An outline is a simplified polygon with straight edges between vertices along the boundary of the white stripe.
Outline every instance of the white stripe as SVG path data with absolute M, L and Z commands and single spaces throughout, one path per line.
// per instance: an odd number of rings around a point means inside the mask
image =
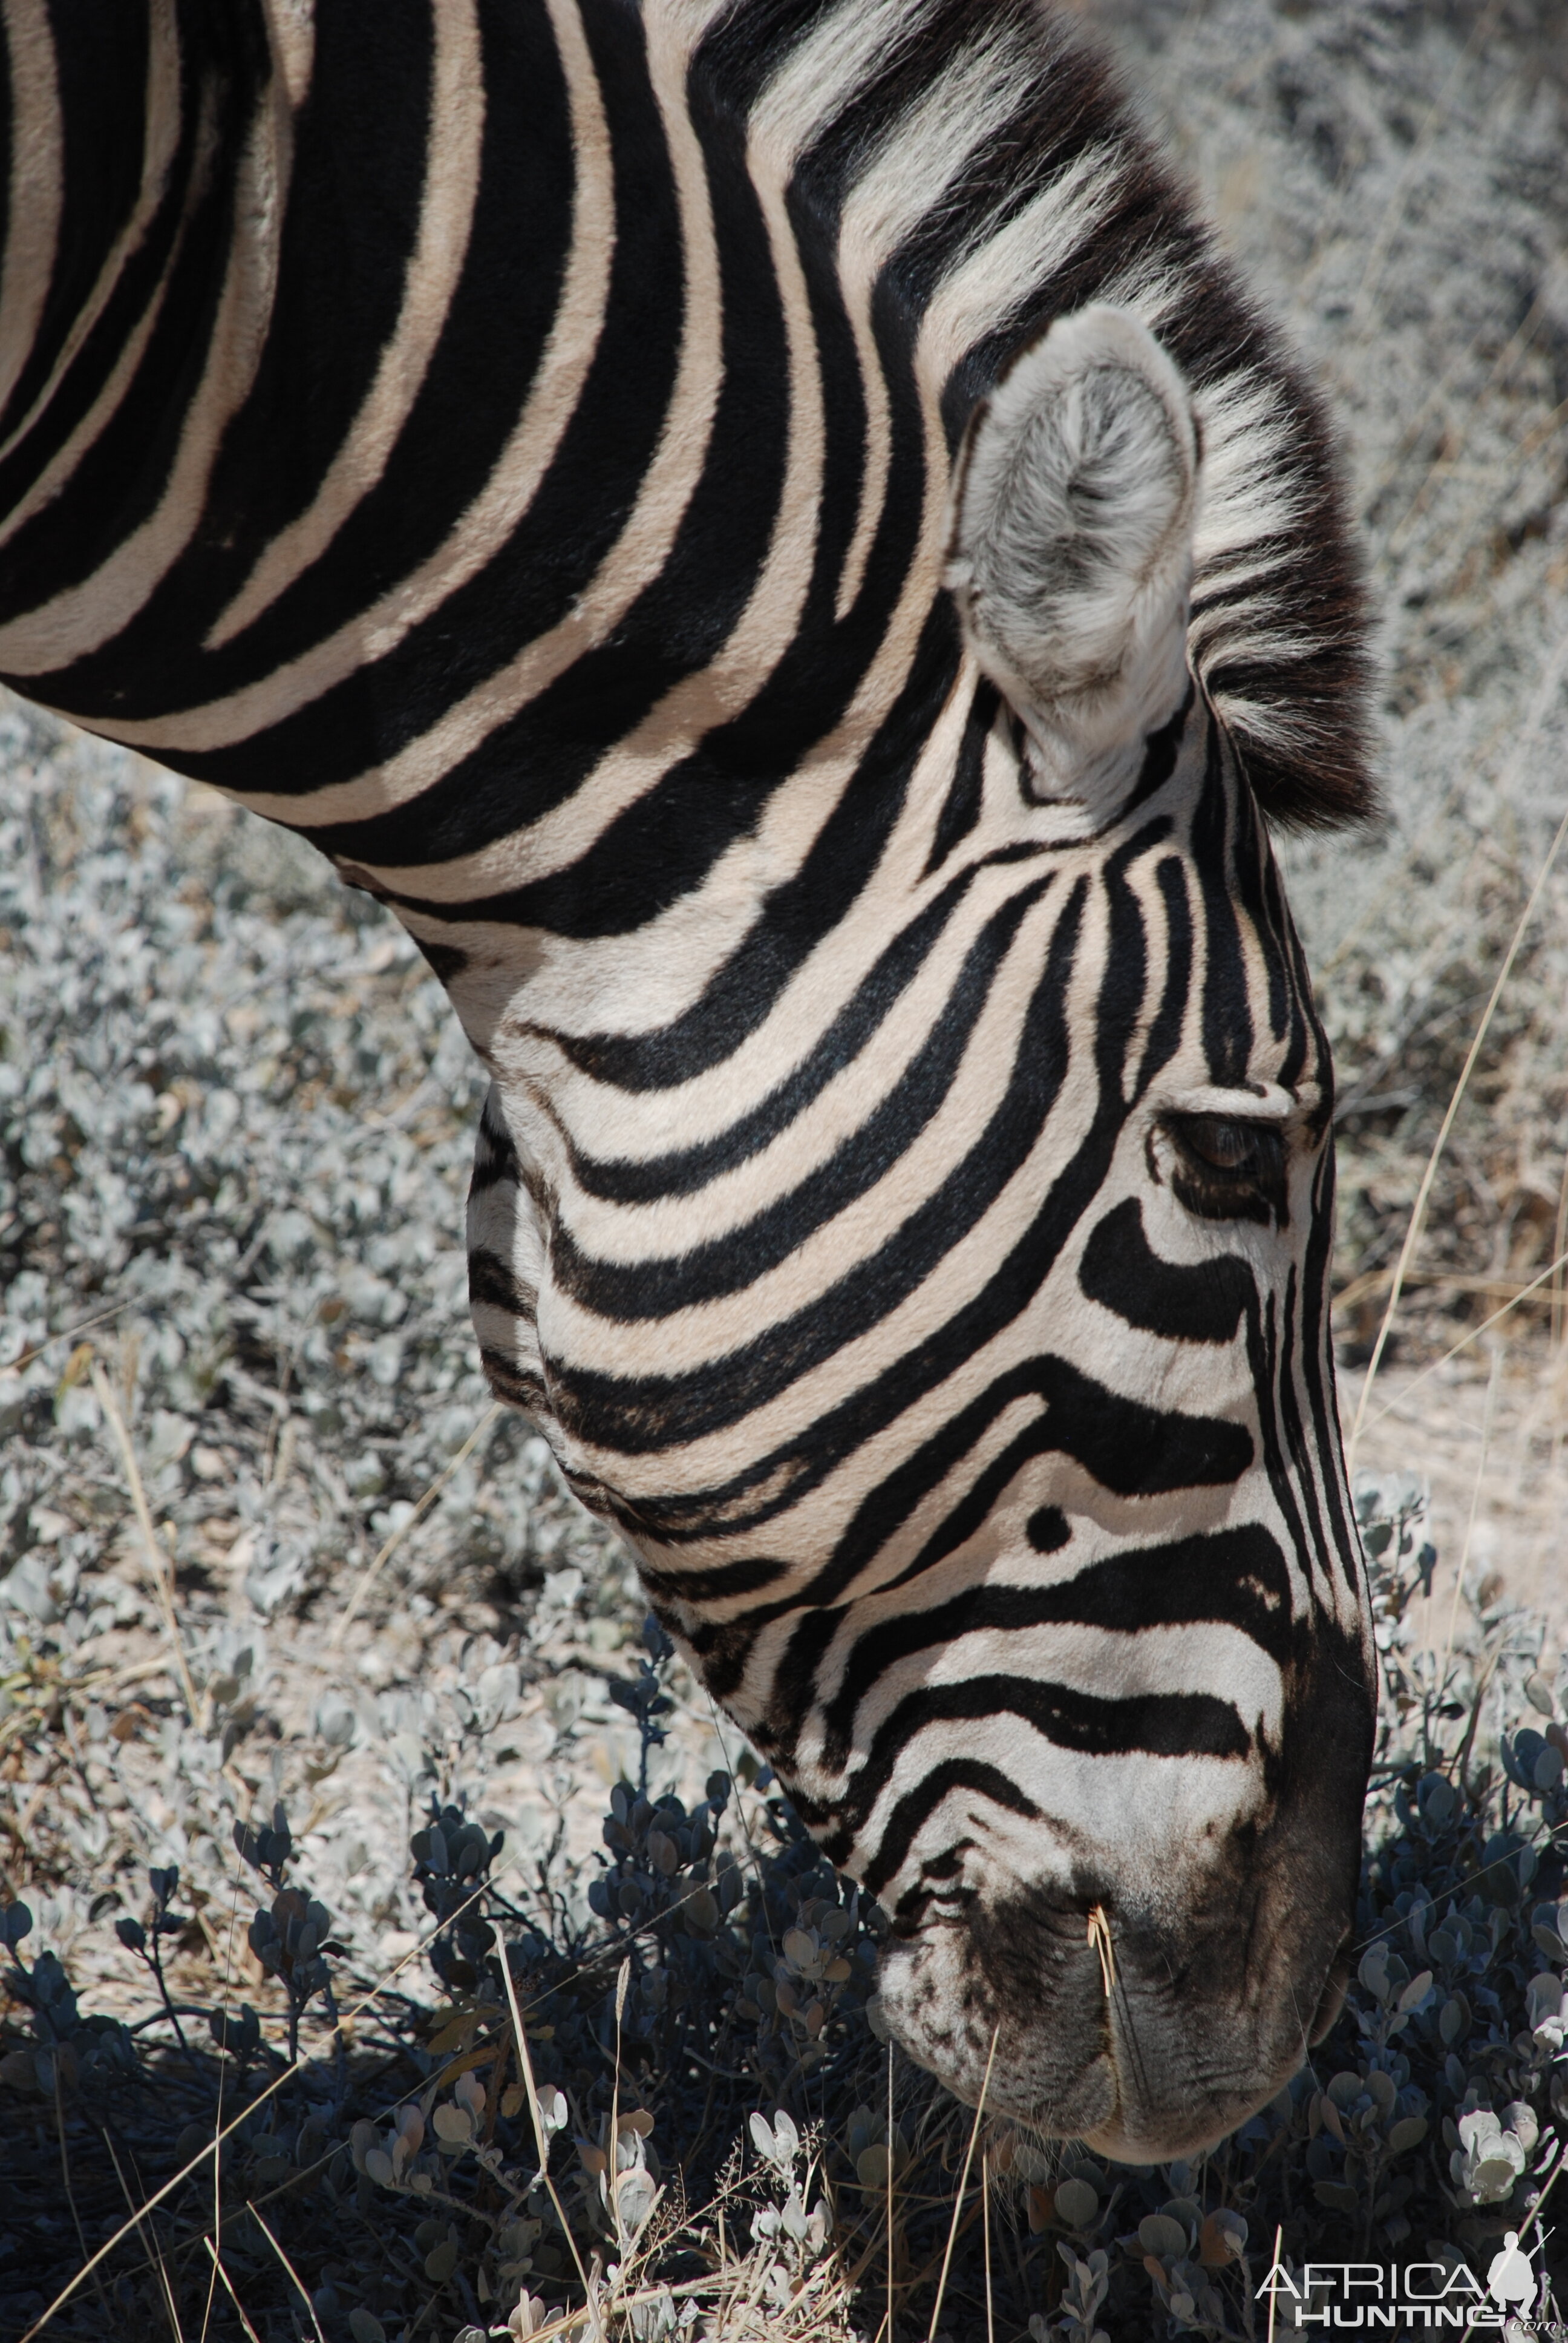
M 113 639 L 147 602 L 196 533 L 203 513 L 210 472 L 224 430 L 248 392 L 271 315 L 283 192 L 277 179 L 281 147 L 286 149 L 286 126 L 270 96 L 252 119 L 236 172 L 235 213 L 240 226 L 231 244 L 201 382 L 186 413 L 178 447 L 156 508 L 88 578 L 0 629 L 0 670 L 24 677 L 69 665 Z
M 855 1710 L 854 1745 L 861 1751 L 905 1697 L 925 1686 L 957 1685 L 992 1673 L 1106 1701 L 1157 1697 L 1207 1697 L 1233 1706 L 1246 1730 L 1262 1729 L 1277 1745 L 1282 1721 L 1283 1686 L 1279 1665 L 1242 1626 L 1219 1616 L 1185 1622 L 1157 1622 L 1139 1628 L 1117 1629 L 1068 1620 L 1009 1631 L 985 1630 L 959 1635 L 892 1664 L 862 1690 Z M 987 1582 L 991 1585 L 1072 1586 L 1074 1573 L 1059 1573 L 1025 1546 L 1020 1535 L 1011 1550 L 990 1561 Z M 973 1577 L 977 1556 L 960 1548 L 926 1591 L 929 1602 Z M 994 1506 L 980 1534 L 994 1548 L 1000 1525 Z
M 172 0 L 150 0 L 141 181 L 133 212 L 108 254 L 91 294 L 76 315 L 46 379 L 24 417 L 0 444 L 0 461 L 8 457 L 43 414 L 121 279 L 127 261 L 141 247 L 152 219 L 166 190 L 168 174 L 177 145 L 181 121 L 178 28 Z M 5 520 L 0 538 L 3 543 L 31 510 L 45 499 L 35 488 Z M 89 444 L 79 424 L 71 441 L 79 447 Z M 153 302 L 161 299 L 161 284 Z
M 154 752 L 177 748 L 195 754 L 230 746 L 280 721 L 391 650 L 499 551 L 528 511 L 575 410 L 602 332 L 615 239 L 612 166 L 603 104 L 578 12 L 572 0 L 547 0 L 567 85 L 576 172 L 570 249 L 560 299 L 538 368 L 519 417 L 479 496 L 433 556 L 370 607 L 308 651 L 234 694 L 177 714 L 113 727 L 116 740 Z M 303 823 L 353 819 L 415 795 L 443 765 L 439 746 L 425 758 L 416 742 L 409 752 L 410 771 L 398 795 L 399 762 L 307 799 L 246 794 L 242 801 L 274 819 Z M 485 735 L 474 695 L 459 708 L 469 746 Z
M 866 563 L 883 508 L 890 455 L 890 403 L 871 324 L 871 300 L 879 277 L 890 257 L 938 206 L 977 150 L 1000 133 L 1017 110 L 1029 70 L 1039 60 L 1010 39 L 992 38 L 953 59 L 924 96 L 899 118 L 849 194 L 841 215 L 838 263 L 840 287 L 854 338 L 867 407 L 864 458 L 855 532 L 847 553 L 837 597 L 836 616 L 843 618 L 859 593 Z
M 1107 144 L 1089 148 L 999 229 L 982 228 L 955 262 L 932 296 L 922 322 L 920 341 L 921 367 L 938 396 L 958 365 L 979 340 L 1005 326 L 1023 305 L 1065 266 L 1108 212 L 1121 182 L 1126 164 L 1114 146 Z
M 378 482 L 427 377 L 467 257 L 479 180 L 485 101 L 481 45 L 474 0 L 431 0 L 434 50 L 425 185 L 416 244 L 407 266 L 399 314 L 366 397 L 310 506 L 274 538 L 206 637 L 205 649 L 216 649 L 251 625 L 325 551 L 350 512 Z
M 279 72 L 291 107 L 297 112 L 307 94 L 313 72 L 315 27 L 313 0 L 261 0 L 275 69 Z
M 9 57 L 11 122 L 11 159 L 5 247 L 0 282 L 0 409 L 9 398 L 34 345 L 53 276 L 63 200 L 63 133 L 52 32 L 45 0 L 5 0 L 4 21 Z
M 918 35 L 928 11 L 925 0 L 845 0 L 841 5 L 792 49 L 756 98 L 749 115 L 749 136 L 764 143 L 788 178 L 802 153 L 861 91 L 873 73 L 887 68 L 902 47 Z
M 920 900 L 932 790 L 945 787 L 961 736 L 976 671 L 966 662 L 945 709 L 930 729 L 895 834 L 848 919 L 837 924 L 780 991 L 743 1051 L 667 1090 L 628 1093 L 565 1064 L 551 1032 L 646 1032 L 688 1011 L 756 921 L 763 891 L 796 873 L 848 776 L 836 769 L 802 815 L 799 789 L 785 792 L 799 818 L 792 832 L 777 823 L 730 846 L 700 887 L 630 935 L 587 942 L 479 921 L 447 924 L 405 916 L 412 933 L 462 945 L 470 961 L 449 989 L 474 1046 L 525 1096 L 549 1088 L 553 1110 L 595 1155 L 637 1158 L 713 1138 L 761 1101 L 819 1037 L 887 945 L 890 900 L 906 917 Z

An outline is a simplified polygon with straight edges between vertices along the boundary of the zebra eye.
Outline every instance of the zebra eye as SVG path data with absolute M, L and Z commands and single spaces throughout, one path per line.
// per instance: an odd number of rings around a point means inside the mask
M 1171 1186 L 1180 1202 L 1200 1217 L 1217 1220 L 1246 1219 L 1284 1222 L 1288 1202 L 1283 1136 L 1274 1124 L 1206 1114 L 1168 1115 L 1164 1126 L 1173 1144 Z
M 1181 1119 L 1179 1134 L 1188 1150 L 1213 1170 L 1229 1172 L 1248 1170 L 1258 1161 L 1262 1146 L 1278 1133 L 1261 1126 L 1209 1115 L 1197 1115 Z

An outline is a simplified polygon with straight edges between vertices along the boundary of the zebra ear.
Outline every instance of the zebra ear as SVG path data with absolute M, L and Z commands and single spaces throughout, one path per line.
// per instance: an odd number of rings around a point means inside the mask
M 1010 700 L 1029 732 L 1037 794 L 1086 801 L 1097 814 L 1112 812 L 1140 770 L 1144 737 L 1173 716 L 1187 690 L 1186 635 L 1200 446 L 1190 394 L 1178 370 L 1154 337 L 1130 313 L 1099 304 L 1061 318 L 1020 355 L 970 421 L 956 468 L 947 578 L 977 661 Z

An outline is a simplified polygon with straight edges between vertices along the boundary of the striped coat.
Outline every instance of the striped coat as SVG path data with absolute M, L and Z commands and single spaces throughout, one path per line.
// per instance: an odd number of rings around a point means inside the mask
M 994 2046 L 993 2104 L 1140 2159 L 1211 2140 L 1275 2090 L 1332 2012 L 1349 1926 L 1371 1727 L 1367 1614 L 1338 1441 L 1327 1319 L 1332 1071 L 1261 817 L 1332 823 L 1365 809 L 1363 614 L 1320 410 L 1076 35 L 1024 0 L 4 0 L 13 130 L 0 322 L 0 672 L 19 689 L 296 829 L 391 906 L 427 954 L 491 1075 L 469 1211 L 474 1321 L 491 1382 L 545 1426 L 570 1483 L 634 1544 L 654 1604 L 824 1841 L 894 1914 L 883 2004 L 909 2049 L 971 2098 Z

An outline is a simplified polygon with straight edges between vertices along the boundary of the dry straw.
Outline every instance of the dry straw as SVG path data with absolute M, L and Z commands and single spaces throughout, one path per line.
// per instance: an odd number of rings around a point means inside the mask
M 130 1436 L 116 1399 L 97 1359 L 88 1365 L 92 1387 L 124 1463 L 134 1511 L 145 1549 L 147 1568 L 190 1722 L 195 1725 L 199 1714 L 199 1701 L 187 1661 L 175 1611 L 173 1566 L 157 1538 Z
M 43 1342 L 12 1360 L 0 1365 L 0 1374 L 10 1374 L 21 1372 L 57 1345 L 75 1339 L 111 1320 L 127 1306 L 127 1296 L 69 1327 L 45 1338 Z
M 952 2214 L 928 2333 L 928 2343 L 935 2343 L 975 2148 L 982 2119 L 1000 2035 L 1000 2026 L 994 2030 L 959 2184 L 954 2199 Z M 892 2144 L 890 2138 L 889 2150 L 891 2157 Z
M 411 1512 L 388 1536 L 364 1572 L 347 1607 L 327 1638 L 327 1651 L 336 1653 L 372 1589 L 384 1565 L 433 1504 L 438 1495 L 506 1411 L 500 1403 L 495 1403 L 425 1492 Z
M 1365 1420 L 1369 1397 L 1381 1364 L 1420 1236 L 1439 1165 L 1502 997 L 1568 830 L 1568 814 L 1565 810 L 1522 911 L 1463 1064 L 1421 1181 L 1399 1256 L 1388 1300 L 1362 1389 L 1347 1451 L 1347 1468 L 1353 1473 L 1357 1448 Z M 1497 786 L 1505 794 L 1518 776 L 1568 669 L 1568 636 L 1564 636 L 1548 662 L 1505 774 Z
M 1109 2001 L 1112 1997 L 1116 1978 L 1114 1950 L 1109 1920 L 1102 1905 L 1097 1903 L 1090 1908 L 1087 1917 L 1087 1942 L 1098 1954 L 1105 1998 Z

